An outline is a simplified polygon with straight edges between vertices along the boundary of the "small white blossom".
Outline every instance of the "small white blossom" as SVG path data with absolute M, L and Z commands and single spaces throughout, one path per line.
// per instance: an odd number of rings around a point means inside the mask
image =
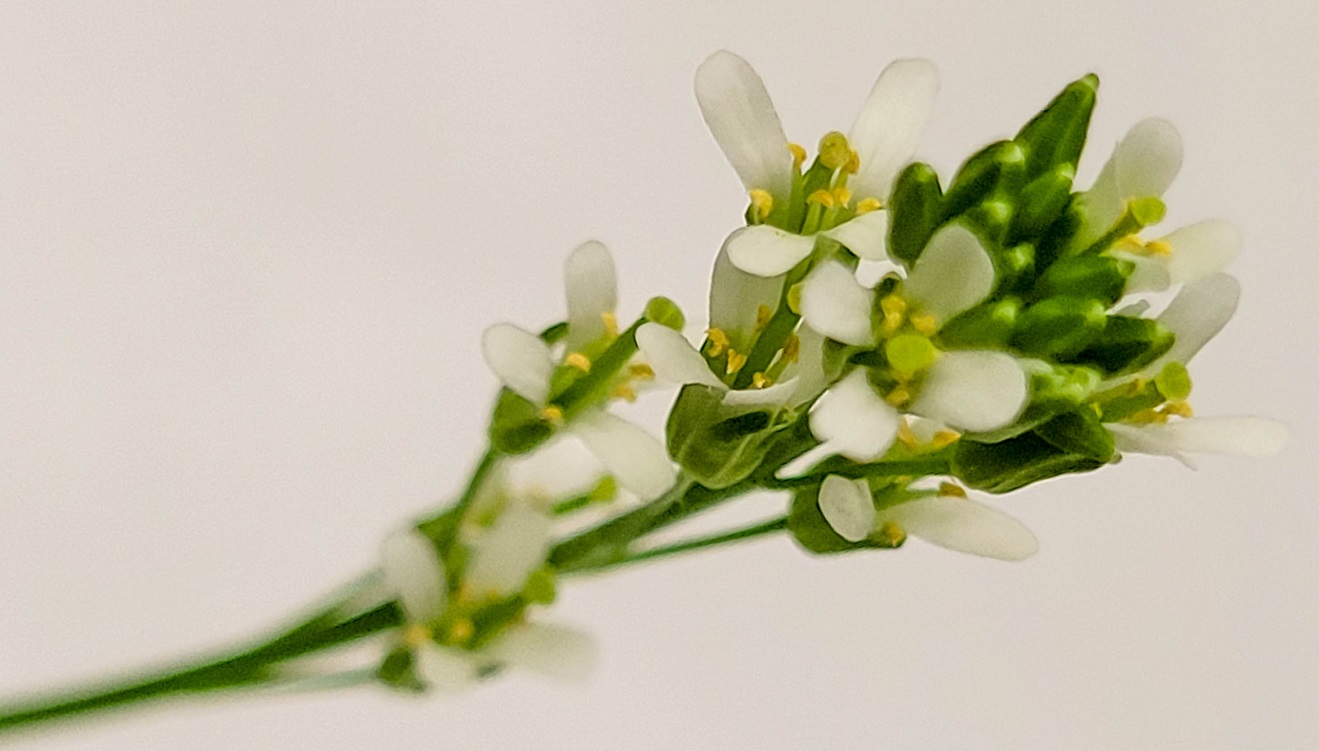
M 1084 210 L 1085 222 L 1073 242 L 1079 247 L 1087 246 L 1107 233 L 1122 217 L 1131 201 L 1140 198 L 1161 198 L 1176 177 L 1182 162 L 1182 142 L 1176 128 L 1165 120 L 1153 118 L 1136 123 L 1116 146 L 1111 157 L 1090 189 L 1079 197 Z

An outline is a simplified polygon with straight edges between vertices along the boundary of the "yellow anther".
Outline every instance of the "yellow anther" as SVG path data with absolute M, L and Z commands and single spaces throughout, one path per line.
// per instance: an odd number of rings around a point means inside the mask
M 772 195 L 763 189 L 756 188 L 750 190 L 749 193 L 752 205 L 755 209 L 755 213 L 758 219 L 763 220 L 768 217 L 772 210 L 774 201 Z
M 1144 244 L 1145 251 L 1150 255 L 1165 256 L 1171 255 L 1172 251 L 1172 247 L 1168 242 L 1161 240 L 1153 240 Z
M 790 310 L 795 314 L 801 315 L 801 307 L 802 283 L 797 283 L 790 287 L 786 296 L 786 301 Z
M 726 333 L 721 328 L 713 327 L 706 330 L 708 342 L 706 349 L 707 353 L 710 357 L 719 357 L 730 345 L 730 341 Z
M 406 625 L 402 631 L 402 638 L 404 645 L 411 649 L 415 649 L 423 645 L 431 640 L 432 634 L 431 629 L 427 626 L 415 623 Z
M 1185 418 L 1191 418 L 1194 414 L 1193 410 L 1189 402 L 1183 401 L 1165 403 L 1159 410 L 1162 414 L 1169 415 L 1173 415 Z
M 761 331 L 767 327 L 773 315 L 773 311 L 765 304 L 760 304 L 757 309 L 756 320 L 755 327 L 757 331 Z
M 888 393 L 885 397 L 885 401 L 894 406 L 900 406 L 906 404 L 912 397 L 911 393 L 905 385 L 899 384 Z
M 726 373 L 730 375 L 738 372 L 746 363 L 748 358 L 746 354 L 739 353 L 730 348 L 728 353 Z
M 757 372 L 753 374 L 752 383 L 754 389 L 761 389 L 773 384 L 772 379 L 768 377 L 762 372 Z
M 897 436 L 897 440 L 909 448 L 915 448 L 919 444 L 919 440 L 912 430 L 908 422 L 905 418 L 900 421 Z
M 937 321 L 933 316 L 926 314 L 910 316 L 910 321 L 913 327 L 919 332 L 928 336 L 933 335 L 938 329 L 938 325 Z
M 795 143 L 789 143 L 788 147 L 793 159 L 794 169 L 799 169 L 805 161 L 807 157 L 807 152 L 803 147 Z
M 859 172 L 860 161 L 858 152 L 853 149 L 847 162 L 843 167 L 843 172 L 846 174 L 855 174 Z
M 645 363 L 634 363 L 627 368 L 629 378 L 637 380 L 652 380 L 656 377 L 652 367 Z
M 781 362 L 786 363 L 795 362 L 799 356 L 801 343 L 799 337 L 795 334 L 791 334 L 786 341 L 782 349 Z
M 840 207 L 846 208 L 851 201 L 852 195 L 851 191 L 844 186 L 838 186 L 833 191 L 833 195 L 835 200 Z
M 621 399 L 628 402 L 634 402 L 637 397 L 635 390 L 629 385 L 625 383 L 620 383 L 611 390 L 611 397 Z
M 889 545 L 895 547 L 905 541 L 907 534 L 900 524 L 892 520 L 888 520 L 883 523 L 878 531 L 878 535 L 880 539 Z
M 906 301 L 898 295 L 891 294 L 881 299 L 880 306 L 884 317 L 883 326 L 884 332 L 891 335 L 897 331 L 904 323 L 908 307 Z
M 541 419 L 556 424 L 562 424 L 564 419 L 564 415 L 561 408 L 555 405 L 548 405 L 541 410 L 540 415 Z
M 939 484 L 938 492 L 941 497 L 956 497 L 964 499 L 968 497 L 966 491 L 961 486 L 951 482 L 946 481 Z
M 457 618 L 450 626 L 447 633 L 447 642 L 453 644 L 464 644 L 470 640 L 475 634 L 475 627 L 472 621 L 467 618 Z
M 882 204 L 877 198 L 869 197 L 859 201 L 854 212 L 858 215 L 865 214 L 882 208 Z
M 619 332 L 617 318 L 613 312 L 601 312 L 601 319 L 604 325 L 606 335 L 612 338 L 617 336 Z
M 565 358 L 565 364 L 579 370 L 584 373 L 590 372 L 591 362 L 586 356 L 578 352 L 571 352 Z
M 931 441 L 931 448 L 938 449 L 945 447 L 954 443 L 961 438 L 958 432 L 950 430 L 941 430 L 936 432 Z
M 835 199 L 833 193 L 826 189 L 819 189 L 810 194 L 807 199 L 807 203 L 812 204 L 820 205 L 826 208 L 833 208 L 835 204 Z
M 1134 424 L 1151 424 L 1158 423 L 1160 424 L 1168 422 L 1168 415 L 1159 412 L 1153 409 L 1148 409 L 1133 414 L 1123 419 L 1123 422 Z

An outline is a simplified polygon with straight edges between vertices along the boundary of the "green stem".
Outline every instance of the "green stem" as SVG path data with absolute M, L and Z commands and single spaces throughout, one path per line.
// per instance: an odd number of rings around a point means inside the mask
M 599 572 L 630 564 L 684 553 L 771 534 L 785 529 L 787 525 L 787 517 L 779 517 L 753 526 L 649 549 L 632 553 L 611 561 L 563 569 L 561 573 L 575 575 Z

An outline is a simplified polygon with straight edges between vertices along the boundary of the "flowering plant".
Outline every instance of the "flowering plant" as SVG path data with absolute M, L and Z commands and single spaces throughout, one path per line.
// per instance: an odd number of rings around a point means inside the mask
M 899 60 L 883 70 L 848 133 L 825 133 L 813 158 L 786 137 L 769 95 L 753 68 L 732 53 L 718 51 L 696 71 L 696 95 L 703 117 L 748 192 L 745 225 L 729 234 L 713 263 L 708 315 L 699 344 L 687 337 L 686 317 L 670 299 L 655 296 L 633 318 L 619 317 L 613 257 L 592 241 L 571 252 L 565 266 L 566 313 L 540 332 L 501 322 L 484 332 L 482 354 L 499 381 L 484 452 L 460 496 L 448 507 L 406 525 L 383 542 L 379 567 L 302 621 L 251 647 L 157 675 L 0 708 L 0 732 L 166 696 L 287 684 L 371 681 L 409 692 L 463 690 L 513 668 L 573 679 L 587 674 L 595 652 L 586 634 L 542 618 L 562 582 L 615 568 L 768 535 L 789 535 L 809 554 L 901 548 L 910 537 L 956 551 L 1013 561 L 1030 557 L 1038 545 L 1028 528 L 977 498 L 1116 463 L 1125 452 L 1168 455 L 1190 466 L 1193 453 L 1265 456 L 1282 448 L 1287 430 L 1264 417 L 1192 417 L 1189 360 L 1231 319 L 1239 285 L 1221 271 L 1241 245 L 1235 228 L 1211 219 L 1151 238 L 1165 211 L 1162 197 L 1182 162 L 1179 134 L 1162 119 L 1140 122 L 1119 142 L 1095 183 L 1080 191 L 1073 183 L 1099 86 L 1093 74 L 1069 84 L 1014 136 L 982 147 L 946 180 L 927 164 L 910 162 L 938 90 L 935 69 L 924 60 Z M 765 491 L 783 493 L 784 512 L 750 526 L 663 544 L 658 534 L 714 507 Z M 677 388 L 661 440 L 611 410 L 656 385 Z M 360 644 L 373 635 L 380 646 L 369 669 L 335 673 L 309 658 Z

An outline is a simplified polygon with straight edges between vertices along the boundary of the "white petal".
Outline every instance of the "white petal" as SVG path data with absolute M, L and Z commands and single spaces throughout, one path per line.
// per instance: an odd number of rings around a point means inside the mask
M 597 484 L 605 471 L 595 456 L 581 441 L 570 434 L 560 433 L 531 453 L 510 458 L 505 461 L 506 477 L 503 482 L 508 494 L 535 500 L 547 501 L 579 496 L 588 492 Z
M 433 542 L 415 529 L 410 528 L 390 534 L 384 539 L 381 552 L 381 569 L 387 590 L 397 598 L 409 623 L 429 623 L 439 618 L 444 611 L 447 595 L 444 567 Z
M 1242 238 L 1239 230 L 1229 222 L 1218 220 L 1207 220 L 1180 228 L 1160 239 L 1171 247 L 1171 254 L 1167 260 L 1168 271 L 1173 283 L 1191 282 L 1218 272 L 1234 259 L 1242 246 Z
M 732 406 L 768 406 L 775 407 L 782 406 L 795 396 L 799 381 L 795 379 L 789 379 L 761 389 L 749 389 L 729 390 L 722 399 L 723 403 Z
M 622 486 L 645 500 L 657 497 L 671 487 L 676 479 L 673 467 L 661 443 L 643 429 L 609 413 L 595 412 L 578 418 L 570 424 L 570 431 L 581 439 Z
M 886 210 L 874 210 L 856 217 L 845 223 L 822 233 L 826 236 L 839 242 L 859 258 L 875 261 L 888 261 L 887 240 L 889 223 Z
M 587 634 L 567 627 L 549 624 L 530 623 L 513 627 L 491 644 L 483 653 L 494 659 L 549 677 L 569 681 L 581 681 L 587 678 L 594 667 L 597 650 L 594 640 Z
M 710 56 L 696 71 L 695 92 L 702 114 L 716 141 L 748 190 L 757 188 L 769 191 L 776 200 L 785 200 L 791 191 L 792 159 L 779 117 L 760 77 L 743 58 L 722 49 Z
M 910 534 L 938 546 L 961 552 L 1008 561 L 1019 561 L 1031 557 L 1038 549 L 1038 541 L 1031 531 L 1017 520 L 991 507 L 970 499 L 950 496 L 938 496 L 905 503 L 885 510 L 880 517 L 895 521 Z
M 814 237 L 798 235 L 769 225 L 757 225 L 736 230 L 725 243 L 729 258 L 736 267 L 748 273 L 763 277 L 773 277 L 784 274 L 810 255 L 814 246 Z
M 792 404 L 799 405 L 812 400 L 821 393 L 828 384 L 823 362 L 825 337 L 806 324 L 798 326 L 799 352 L 796 362 L 789 365 L 784 374 L 790 374 L 797 382 L 797 388 L 792 397 Z
M 1183 453 L 1199 453 L 1258 458 L 1274 455 L 1285 447 L 1289 434 L 1287 426 L 1277 421 L 1253 416 L 1216 416 L 1194 418 L 1163 424 L 1135 425 L 1109 424 L 1118 447 L 1121 451 L 1179 457 Z
M 414 669 L 423 682 L 432 690 L 442 694 L 454 694 L 469 688 L 478 681 L 478 662 L 473 656 L 458 650 L 441 647 L 433 644 L 428 644 L 414 652 Z
M 870 197 L 886 200 L 897 175 L 913 155 L 933 108 L 939 85 L 937 71 L 931 61 L 920 59 L 901 59 L 890 63 L 879 76 L 849 132 L 849 140 L 858 153 L 860 164 L 859 171 L 849 183 L 858 200 Z
M 829 446 L 832 451 L 856 462 L 868 462 L 879 458 L 886 452 L 896 438 L 899 422 L 899 412 L 880 397 L 869 384 L 862 369 L 856 369 L 825 392 L 814 405 L 809 416 L 809 424 L 814 435 Z
M 548 345 L 536 335 L 511 324 L 504 323 L 491 326 L 483 333 L 482 346 L 484 359 L 501 383 L 514 392 L 536 404 L 543 404 L 548 397 L 550 381 L 555 365 Z
M 800 304 L 802 319 L 812 328 L 828 337 L 847 344 L 858 345 L 871 344 L 873 337 L 871 319 L 875 292 L 864 287 L 856 280 L 854 272 L 836 260 L 828 260 L 816 267 L 802 285 Z
M 1233 278 L 1224 274 L 1215 274 L 1186 285 L 1157 319 L 1176 335 L 1175 343 L 1168 352 L 1145 371 L 1157 373 L 1166 362 L 1175 361 L 1185 364 L 1226 325 L 1236 310 L 1240 292 L 1239 283 Z
M 967 431 L 984 431 L 996 429 L 1012 423 L 1020 413 L 1026 402 L 1028 394 L 1028 377 L 1015 357 L 998 351 L 954 351 L 945 353 L 930 367 L 917 397 L 911 406 L 911 411 Z
M 869 487 L 865 480 L 852 480 L 836 475 L 829 475 L 820 486 L 818 498 L 819 507 L 825 519 L 837 534 L 844 539 L 854 543 L 864 539 L 873 531 L 876 519 L 876 512 Z
M 715 261 L 711 282 L 709 306 L 709 325 L 722 330 L 727 334 L 734 349 L 743 352 L 748 350 L 749 339 L 755 328 L 759 310 L 762 306 L 772 311 L 778 307 L 785 279 L 781 276 L 766 278 L 747 273 L 734 265 L 728 255 L 729 237 L 725 242 Z
M 646 361 L 654 371 L 658 379 L 677 384 L 698 383 L 721 389 L 728 388 L 710 369 L 705 360 L 683 334 L 666 326 L 651 322 L 642 325 L 636 332 L 636 342 Z
M 464 583 L 480 595 L 508 596 L 521 590 L 530 574 L 544 563 L 552 541 L 552 522 L 547 513 L 531 507 L 526 501 L 511 500 L 486 533 L 471 544 L 471 554 L 464 573 Z
M 913 268 L 903 286 L 903 295 L 924 313 L 932 315 L 941 323 L 984 300 L 993 289 L 995 278 L 993 263 L 980 241 L 971 231 L 958 223 L 941 228 L 932 238 Z
M 1151 118 L 1138 123 L 1129 130 L 1114 152 L 1116 179 L 1119 196 L 1127 200 L 1143 197 L 1161 197 L 1173 181 L 1180 168 L 1182 160 L 1182 145 L 1180 136 L 1174 126 L 1166 120 Z
M 1125 285 L 1124 293 L 1129 295 L 1144 292 L 1159 292 L 1167 290 L 1173 282 L 1166 262 L 1137 252 L 1131 252 L 1119 248 L 1111 252 L 1112 257 L 1133 264 L 1134 268 Z
M 616 273 L 611 254 L 602 243 L 591 241 L 581 245 L 574 250 L 565 263 L 565 287 L 567 303 L 567 321 L 569 326 L 565 343 L 568 351 L 579 351 L 585 344 L 599 339 L 605 335 L 606 329 L 602 314 L 611 313 L 615 310 L 617 302 Z

